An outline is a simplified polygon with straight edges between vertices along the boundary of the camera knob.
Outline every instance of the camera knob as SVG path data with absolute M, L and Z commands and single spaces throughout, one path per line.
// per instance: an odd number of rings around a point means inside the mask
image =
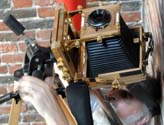
M 60 69 L 58 70 L 62 70 L 63 66 L 64 68 L 64 63 L 62 59 L 60 57 L 57 62 L 58 62 L 57 65 L 57 67 Z

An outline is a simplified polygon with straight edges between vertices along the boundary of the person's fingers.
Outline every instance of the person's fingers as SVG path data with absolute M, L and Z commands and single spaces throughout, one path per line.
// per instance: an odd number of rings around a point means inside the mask
M 19 85 L 22 89 L 23 87 L 26 88 L 33 88 L 34 90 L 38 90 L 42 88 L 48 89 L 48 85 L 46 85 L 44 81 L 38 79 L 30 76 L 27 76 L 23 77 L 21 80 L 20 78 Z
M 21 98 L 24 102 L 31 102 L 29 101 L 33 100 L 33 95 L 31 91 L 33 89 L 29 88 L 23 88 L 19 87 L 18 90 L 19 94 Z
M 19 80 L 23 81 L 27 81 L 28 83 L 26 84 L 37 83 L 37 86 L 43 86 L 43 83 L 46 83 L 44 81 L 32 76 L 24 76 Z
M 46 76 L 45 81 L 49 87 L 54 89 L 55 88 L 54 83 L 54 77 L 47 77 Z
M 18 89 L 19 94 L 21 95 L 25 95 L 32 96 L 33 91 L 36 91 L 31 87 L 19 86 Z
M 18 90 L 22 99 L 23 100 L 27 102 L 28 101 L 32 103 L 34 104 L 32 105 L 37 105 L 37 103 L 44 99 L 48 101 L 45 102 L 49 103 L 53 103 L 54 99 L 51 89 L 47 84 L 44 83 L 46 82 L 36 79 L 33 77 L 25 76 L 27 77 L 23 77 L 19 82 Z
M 53 77 L 49 77 L 44 80 L 46 81 L 43 81 L 37 78 L 30 76 L 23 76 L 19 81 L 19 86 L 26 87 L 32 87 L 35 91 L 36 89 L 36 91 L 41 89 L 44 88 L 45 88 L 45 91 L 49 90 L 48 91 L 51 89 L 54 89 L 55 87 L 53 83 L 54 79 Z M 49 84 L 46 84 L 47 83 Z
M 25 102 L 31 102 L 32 99 L 33 101 L 33 97 L 31 95 L 27 94 L 25 94 L 21 93 L 20 95 L 21 99 Z
M 25 84 L 29 82 L 25 81 L 24 80 L 24 84 L 23 84 L 20 82 L 19 86 L 17 88 L 20 94 L 21 93 L 31 93 L 33 89 L 34 92 L 35 91 L 33 86 L 29 84 Z
M 42 90 L 36 90 L 30 87 L 23 87 L 25 86 L 19 88 L 19 94 L 21 98 L 24 102 L 29 102 L 34 105 L 37 106 L 35 105 L 43 99 L 48 97 L 46 95 L 48 94 L 44 95 L 44 91 Z
M 19 85 L 18 90 L 20 94 L 32 95 L 33 97 L 33 98 L 37 96 L 43 95 L 43 97 L 50 94 L 50 89 L 47 84 L 41 83 L 44 85 L 42 86 L 38 85 L 38 83 L 32 82 L 30 80 L 30 82 L 27 80 L 21 80 Z

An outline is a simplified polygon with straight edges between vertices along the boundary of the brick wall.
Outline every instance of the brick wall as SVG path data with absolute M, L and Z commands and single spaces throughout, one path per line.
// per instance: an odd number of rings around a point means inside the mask
M 17 69 L 21 68 L 23 66 L 23 62 L 26 48 L 23 37 L 16 36 L 12 31 L 8 29 L 2 21 L 3 17 L 9 13 L 11 13 L 23 24 L 26 29 L 25 33 L 26 32 L 30 37 L 35 39 L 40 45 L 45 46 L 49 46 L 50 33 L 53 27 L 54 14 L 55 4 L 55 0 L 0 0 L 0 96 L 11 90 L 10 86 L 13 82 L 13 72 Z M 104 0 L 104 4 L 114 3 L 119 2 L 122 4 L 121 11 L 123 17 L 127 24 L 132 25 L 142 24 L 142 0 L 108 0 Z M 20 115 L 20 125 L 43 125 L 45 120 L 39 115 L 37 113 L 30 104 L 27 105 L 23 104 L 22 111 Z M 5 123 L 7 124 L 9 114 L 10 106 L 10 102 L 8 102 L 0 105 L 0 124 Z M 89 0 L 87 4 L 89 6 L 93 6 L 95 0 Z

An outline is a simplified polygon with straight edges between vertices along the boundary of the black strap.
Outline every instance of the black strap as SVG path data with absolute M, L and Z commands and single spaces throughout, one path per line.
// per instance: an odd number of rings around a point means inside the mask
M 78 125 L 93 125 L 92 113 L 91 111 L 90 100 L 89 89 L 87 85 L 85 85 L 87 84 L 83 82 L 79 82 L 77 83 L 73 83 L 69 85 L 66 89 L 66 94 L 68 102 L 68 104 L 70 108 L 72 113 L 75 117 L 77 121 Z

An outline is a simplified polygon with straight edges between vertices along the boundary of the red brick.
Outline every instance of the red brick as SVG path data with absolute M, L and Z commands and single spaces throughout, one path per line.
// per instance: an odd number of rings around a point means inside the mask
M 5 87 L 4 86 L 0 86 L 0 95 L 4 95 L 7 91 Z
M 14 7 L 17 8 L 31 7 L 32 7 L 32 0 L 13 0 Z
M 36 123 L 32 123 L 32 125 L 46 125 L 46 123 L 44 122 L 34 122 Z
M 42 116 L 41 116 L 37 113 L 31 113 L 24 115 L 23 120 L 23 122 L 33 122 L 31 121 L 39 122 L 43 122 L 44 120 Z
M 50 40 L 44 40 L 47 38 L 43 38 L 43 40 L 39 40 L 35 42 L 40 46 L 45 47 L 49 47 L 50 45 Z M 27 48 L 25 44 L 26 43 L 19 43 L 18 45 L 19 51 L 25 52 Z
M 38 31 L 37 34 L 37 40 L 50 40 L 51 32 L 51 30 L 40 30 L 42 31 Z
M 35 5 L 44 6 L 53 5 L 55 2 L 55 0 L 35 0 Z
M 11 105 L 0 105 L 0 114 L 6 114 L 10 112 Z M 21 111 L 22 112 L 26 112 L 27 110 L 27 108 L 25 104 L 22 104 Z
M 24 54 L 16 54 L 14 55 L 2 55 L 2 59 L 1 57 L 2 61 L 2 63 L 19 63 L 17 62 L 23 63 L 24 59 Z
M 55 13 L 55 9 L 51 7 L 47 8 L 38 8 L 38 13 L 39 17 L 54 17 Z
M 24 103 L 22 103 L 21 112 L 27 112 L 28 110 L 27 105 Z
M 16 52 L 17 50 L 16 44 L 14 43 L 0 43 L 0 52 L 6 53 L 9 52 Z
M 5 114 L 10 112 L 10 110 L 11 106 L 9 105 L 0 105 L 0 114 Z
M 0 22 L 0 31 L 9 30 L 9 28 L 2 22 Z
M 3 74 L 8 72 L 7 66 L 0 66 L 0 74 Z
M 18 36 L 14 33 L 10 32 L 12 33 L 7 33 L 3 32 L 1 33 L 0 31 L 0 41 L 18 41 L 23 40 L 26 38 L 23 36 Z M 27 35 L 28 36 L 31 38 L 35 38 L 35 32 L 31 31 L 27 32 L 25 32 Z
M 50 42 L 48 41 L 38 41 L 37 44 L 43 47 L 50 47 Z
M 125 22 L 131 22 L 140 21 L 141 19 L 141 13 L 139 12 L 129 12 L 127 13 L 123 13 L 121 14 Z
M 26 51 L 27 47 L 25 43 L 23 42 L 24 43 L 19 43 L 18 46 L 19 51 L 24 52 Z
M 34 39 L 35 37 L 35 30 L 31 30 L 33 31 L 25 31 L 25 35 L 29 37 L 30 38 Z M 23 36 L 23 38 L 24 38 L 24 37 Z
M 14 90 L 14 82 L 12 83 L 8 86 L 8 91 L 10 92 Z
M 17 64 L 13 65 L 9 65 L 9 73 L 12 74 L 17 70 L 23 67 L 21 66 L 23 65 Z
M 2 32 L 1 34 L 0 32 L 0 41 L 19 41 L 21 39 L 13 33 L 6 33 Z

